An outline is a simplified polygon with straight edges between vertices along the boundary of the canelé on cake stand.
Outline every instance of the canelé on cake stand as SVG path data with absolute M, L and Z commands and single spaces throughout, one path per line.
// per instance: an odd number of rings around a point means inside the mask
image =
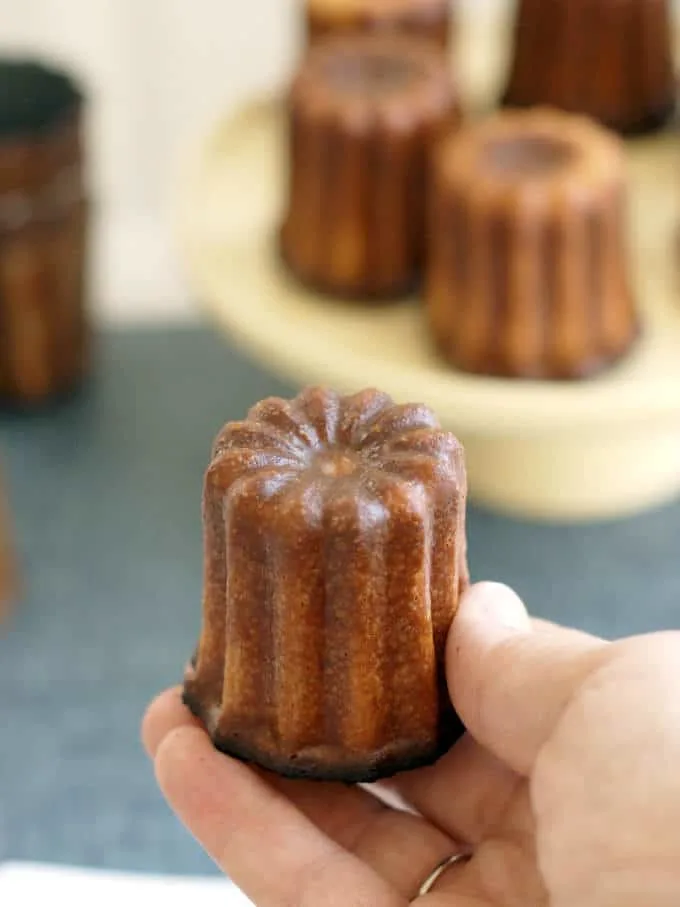
M 465 534 L 466 478 L 463 450 L 453 435 L 442 430 L 432 411 L 421 405 L 395 405 L 388 396 L 373 390 L 345 397 L 313 387 L 291 401 L 268 399 L 253 407 L 245 421 L 228 424 L 217 438 L 205 480 L 203 504 L 205 557 L 203 622 L 197 654 L 185 677 L 184 699 L 194 713 L 202 719 L 218 749 L 286 776 L 350 782 L 369 781 L 436 760 L 464 731 L 450 706 L 443 670 L 446 637 L 468 579 Z
M 630 283 L 643 325 L 638 341 L 615 364 L 586 380 L 511 380 L 466 372 L 450 365 L 433 343 L 421 300 L 413 296 L 389 306 L 329 305 L 329 299 L 291 280 L 272 241 L 288 199 L 287 155 L 280 150 L 284 114 L 280 105 L 257 98 L 234 117 L 220 118 L 197 149 L 182 186 L 177 225 L 185 262 L 197 297 L 218 328 L 274 371 L 300 385 L 327 383 L 346 393 L 363 386 L 379 386 L 399 398 L 425 400 L 465 446 L 471 498 L 491 508 L 525 518 L 564 522 L 623 517 L 670 500 L 680 492 L 680 356 L 680 311 L 677 280 L 678 148 L 672 129 L 661 133 L 651 141 L 625 143 L 630 195 L 628 226 Z M 460 82 L 479 113 L 491 109 L 503 77 L 496 50 L 505 40 L 504 22 L 461 32 Z
M 441 55 L 428 44 L 399 36 L 364 36 L 333 38 L 318 44 L 310 53 L 292 85 L 288 104 L 289 143 L 281 153 L 287 155 L 289 173 L 287 208 L 281 232 L 281 251 L 290 269 L 304 284 L 328 294 L 361 299 L 395 298 L 416 286 L 424 261 L 425 201 L 430 155 L 438 137 L 458 124 L 461 115 L 449 70 Z
M 668 0 L 519 0 L 510 73 L 504 97 L 504 104 L 515 107 L 548 105 L 593 117 L 605 125 L 626 134 L 651 132 L 666 123 L 675 109 L 676 85 L 673 61 L 673 40 L 671 4 Z
M 306 20 L 308 40 L 311 45 L 319 39 L 332 35 L 372 32 L 399 32 L 427 39 L 444 50 L 449 46 L 452 28 L 452 10 L 453 0 L 306 0 Z
M 627 355 L 639 333 L 640 323 L 629 274 L 627 223 L 628 182 L 621 140 L 585 118 L 539 108 L 526 112 L 505 112 L 468 127 L 439 149 L 434 169 L 430 231 L 431 242 L 426 293 L 429 322 L 438 347 L 456 367 L 472 373 L 513 378 L 576 379 L 592 376 Z

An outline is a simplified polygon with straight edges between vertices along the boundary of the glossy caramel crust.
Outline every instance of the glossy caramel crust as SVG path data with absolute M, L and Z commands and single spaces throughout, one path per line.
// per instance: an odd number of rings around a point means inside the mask
M 86 193 L 81 132 L 81 111 L 78 107 L 49 130 L 38 135 L 8 138 L 0 143 L 0 401 L 3 406 L 17 407 L 34 406 L 47 402 L 77 387 L 88 366 L 90 337 L 86 308 L 86 267 L 89 209 Z
M 267 399 L 253 408 L 244 422 L 228 424 L 217 439 L 204 485 L 205 576 L 202 629 L 197 654 L 186 674 L 184 700 L 205 723 L 217 748 L 287 776 L 352 782 L 367 781 L 436 760 L 463 731 L 446 695 L 443 667 L 446 636 L 468 578 L 465 535 L 466 479 L 462 447 L 421 405 L 396 406 L 388 396 L 372 390 L 345 398 L 324 389 L 309 389 L 292 401 Z
M 450 45 L 453 27 L 452 0 L 364 0 L 307 0 L 306 18 L 308 43 L 312 45 L 329 36 L 344 34 L 360 34 L 368 32 L 396 32 L 426 39 L 445 51 Z
M 590 116 L 611 128 L 625 134 L 639 134 L 659 129 L 674 112 L 676 90 L 673 61 L 671 9 L 667 0 L 520 0 L 515 28 L 513 60 L 503 103 L 513 107 L 547 105 Z
M 332 39 L 313 49 L 294 82 L 289 99 L 289 168 L 288 205 L 281 232 L 281 248 L 284 260 L 300 281 L 325 293 L 355 299 L 391 299 L 410 291 L 421 275 L 424 253 L 425 197 L 431 150 L 440 136 L 460 122 L 460 111 L 448 68 L 443 57 L 429 45 L 397 36 L 365 36 L 348 39 Z M 328 74 L 331 68 L 379 59 L 385 66 L 404 67 L 409 73 L 395 89 L 346 91 Z
M 485 375 L 518 378 L 564 380 L 590 377 L 625 355 L 639 334 L 639 322 L 628 273 L 626 238 L 627 182 L 621 144 L 616 137 L 584 118 L 539 109 L 530 112 L 501 114 L 464 131 L 456 141 L 442 146 L 435 167 L 431 230 L 432 242 L 426 293 L 428 315 L 433 337 L 444 355 L 460 370 Z M 552 148 L 565 159 L 538 172 L 520 174 L 500 171 L 489 163 L 488 148 L 520 148 L 523 142 L 531 147 Z

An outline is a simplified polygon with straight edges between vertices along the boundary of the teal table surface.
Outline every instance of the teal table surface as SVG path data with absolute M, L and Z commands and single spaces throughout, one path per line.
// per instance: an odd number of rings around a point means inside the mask
M 200 515 L 201 479 L 213 437 L 226 420 L 243 416 L 248 406 L 264 396 L 294 392 L 202 327 L 108 331 L 99 338 L 95 372 L 85 391 L 56 407 L 30 416 L 0 416 L 0 448 L 24 579 L 24 594 L 0 643 L 0 859 L 24 859 L 155 872 L 212 873 L 212 865 L 163 804 L 139 742 L 139 722 L 146 703 L 158 690 L 177 682 L 196 639 L 200 615 L 202 545 Z M 550 526 L 521 523 L 470 507 L 469 536 L 472 577 L 509 582 L 523 595 L 534 613 L 611 637 L 680 626 L 680 505 L 672 505 L 640 517 L 609 525 Z

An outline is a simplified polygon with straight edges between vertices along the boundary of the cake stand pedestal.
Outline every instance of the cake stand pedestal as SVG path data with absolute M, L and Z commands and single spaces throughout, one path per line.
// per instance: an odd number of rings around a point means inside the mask
M 672 132 L 628 144 L 631 184 L 631 250 L 636 289 L 644 319 L 644 334 L 635 349 L 619 366 L 593 380 L 563 384 L 509 381 L 470 376 L 455 371 L 440 360 L 427 333 L 421 302 L 415 297 L 373 310 L 324 298 L 302 289 L 287 273 L 278 256 L 277 233 L 283 210 L 286 172 L 282 107 L 275 100 L 252 104 L 238 116 L 218 125 L 193 157 L 181 193 L 178 221 L 182 252 L 194 290 L 216 324 L 272 370 L 300 384 L 326 384 L 346 393 L 372 385 L 390 393 L 398 400 L 427 402 L 466 446 L 472 499 L 517 516 L 558 521 L 617 518 L 666 502 L 680 493 L 680 299 L 678 227 L 680 220 L 680 149 Z M 499 72 L 489 72 L 488 58 L 503 62 L 488 36 L 467 41 L 463 67 L 477 108 L 495 91 Z

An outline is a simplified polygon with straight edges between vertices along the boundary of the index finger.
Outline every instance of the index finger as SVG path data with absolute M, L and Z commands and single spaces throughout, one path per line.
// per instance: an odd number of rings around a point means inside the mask
M 287 799 L 246 766 L 216 751 L 204 730 L 190 723 L 181 722 L 167 733 L 155 752 L 155 768 L 159 786 L 174 811 L 220 868 L 260 907 L 288 907 L 292 903 L 304 907 L 342 907 L 369 903 L 378 907 L 405 907 L 405 903 L 390 886 L 367 866 L 327 837 Z

